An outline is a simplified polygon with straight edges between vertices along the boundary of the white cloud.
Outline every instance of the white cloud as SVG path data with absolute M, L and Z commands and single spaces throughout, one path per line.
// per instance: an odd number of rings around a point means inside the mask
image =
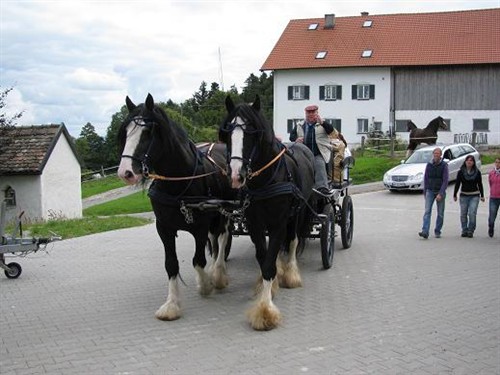
M 114 113 L 120 110 L 127 94 L 136 102 L 142 102 L 148 93 L 152 93 L 156 100 L 181 102 L 191 97 L 198 89 L 202 81 L 223 83 L 225 90 L 234 84 L 239 90 L 252 72 L 256 75 L 290 19 L 323 17 L 327 13 L 334 13 L 338 16 L 358 15 L 362 10 L 374 14 L 454 10 L 498 7 L 498 0 L 437 2 L 433 0 L 409 1 L 335 1 L 215 1 L 95 0 L 79 1 L 75 0 L 25 1 L 3 0 L 0 5 L 0 86 L 16 88 L 9 96 L 10 112 L 26 111 L 18 124 L 65 123 L 73 136 L 78 136 L 84 124 L 91 122 L 99 133 L 104 135 Z

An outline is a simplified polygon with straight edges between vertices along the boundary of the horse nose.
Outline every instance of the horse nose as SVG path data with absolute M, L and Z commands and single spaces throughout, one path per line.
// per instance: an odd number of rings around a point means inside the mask
M 138 182 L 139 180 L 139 176 L 135 175 L 132 170 L 127 169 L 125 170 L 119 170 L 118 172 L 118 176 L 126 183 L 130 185 L 132 185 Z

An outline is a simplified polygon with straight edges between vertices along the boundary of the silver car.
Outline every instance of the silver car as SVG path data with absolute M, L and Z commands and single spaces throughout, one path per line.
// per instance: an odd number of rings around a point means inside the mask
M 463 164 L 466 156 L 470 154 L 474 155 L 477 167 L 480 169 L 481 165 L 480 155 L 476 149 L 469 144 L 464 143 L 459 144 L 445 145 L 436 145 L 426 146 L 418 149 L 406 160 L 401 162 L 401 164 L 391 169 L 384 174 L 383 181 L 385 187 L 391 191 L 402 190 L 423 190 L 424 174 L 427 163 L 432 160 L 432 152 L 437 147 L 442 148 L 444 161 L 448 163 L 449 173 L 449 181 L 456 180 L 459 169 Z

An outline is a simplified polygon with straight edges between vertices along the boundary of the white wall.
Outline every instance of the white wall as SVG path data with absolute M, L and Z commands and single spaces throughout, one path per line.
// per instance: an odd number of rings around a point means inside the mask
M 361 137 L 367 135 L 357 133 L 357 118 L 368 118 L 371 125 L 372 121 L 382 122 L 382 131 L 389 131 L 390 109 L 390 97 L 391 77 L 389 68 L 369 68 L 314 69 L 280 70 L 274 72 L 274 117 L 273 122 L 276 135 L 286 141 L 290 138 L 287 132 L 287 119 L 304 118 L 304 108 L 310 104 L 318 104 L 320 115 L 325 118 L 340 118 L 342 122 L 342 132 L 350 145 L 355 146 L 361 143 Z M 451 131 L 440 131 L 438 141 L 444 143 L 453 143 L 456 135 L 461 133 L 462 139 L 471 137 L 473 119 L 487 118 L 490 120 L 487 138 L 489 145 L 500 145 L 500 111 L 468 111 L 396 111 L 396 120 L 403 119 L 411 119 L 418 127 L 423 128 L 435 117 L 440 116 L 451 119 Z M 375 100 L 351 100 L 351 86 L 360 83 L 375 84 Z M 319 87 L 326 84 L 342 85 L 342 99 L 335 101 L 319 101 Z M 288 86 L 295 85 L 310 85 L 310 100 L 288 100 Z M 408 133 L 398 132 L 397 134 L 404 140 L 408 141 Z
M 23 220 L 34 221 L 41 219 L 42 215 L 41 214 L 42 201 L 41 194 L 41 180 L 39 175 L 32 175 L 28 176 L 4 176 L 0 177 L 0 200 L 3 201 L 6 188 L 9 186 L 16 192 L 16 207 L 6 207 L 6 219 L 8 222 L 18 217 L 20 213 L 24 211 Z
M 82 218 L 81 180 L 81 168 L 66 138 L 62 133 L 44 169 L 42 177 L 42 191 L 44 198 L 42 208 L 43 219 L 56 218 Z
M 357 133 L 357 118 L 368 118 L 371 125 L 372 119 L 382 122 L 382 128 L 385 132 L 389 128 L 390 88 L 390 68 L 345 68 L 341 69 L 326 69 L 316 70 L 308 69 L 302 70 L 274 71 L 274 125 L 275 133 L 284 140 L 288 140 L 287 127 L 287 120 L 293 118 L 304 118 L 304 107 L 310 104 L 318 104 L 320 115 L 324 118 L 340 118 L 342 122 L 342 131 L 349 144 L 360 143 L 362 134 Z M 357 84 L 375 84 L 375 100 L 351 100 L 351 86 Z M 335 101 L 319 101 L 319 87 L 326 84 L 342 85 L 342 99 Z M 310 100 L 288 100 L 288 86 L 299 85 L 299 84 L 310 85 Z

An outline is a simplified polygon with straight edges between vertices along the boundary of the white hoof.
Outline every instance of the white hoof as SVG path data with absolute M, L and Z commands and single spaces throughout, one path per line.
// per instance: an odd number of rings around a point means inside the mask
M 170 321 L 178 319 L 182 316 L 180 306 L 176 303 L 170 302 L 168 301 L 165 303 L 156 311 L 155 316 L 157 319 L 165 321 Z
M 227 287 L 229 283 L 229 280 L 226 269 L 225 267 L 219 267 L 215 266 L 213 270 L 213 276 L 212 274 L 213 283 L 216 289 L 223 289 Z

